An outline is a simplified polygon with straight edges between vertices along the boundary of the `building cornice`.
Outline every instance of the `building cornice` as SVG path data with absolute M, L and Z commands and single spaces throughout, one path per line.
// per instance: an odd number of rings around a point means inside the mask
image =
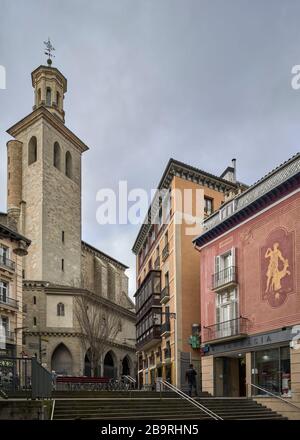
M 300 182 L 300 152 L 269 173 L 250 187 L 243 193 L 235 197 L 231 202 L 234 203 L 234 212 L 223 220 L 220 219 L 220 212 L 225 205 L 204 221 L 204 232 L 198 237 L 193 240 L 194 244 L 200 247 L 214 239 L 225 232 L 231 229 L 252 215 L 264 209 L 268 206 L 292 192 L 295 188 L 299 188 Z
M 7 133 L 14 137 L 16 137 L 30 126 L 40 120 L 44 120 L 57 130 L 66 140 L 70 141 L 81 154 L 89 149 L 70 129 L 68 129 L 60 119 L 45 108 L 46 107 L 41 106 L 22 119 L 7 130 Z
M 33 289 L 43 291 L 48 295 L 56 295 L 85 296 L 92 301 L 100 303 L 108 308 L 115 310 L 135 322 L 136 314 L 130 310 L 108 299 L 101 296 L 97 295 L 90 291 L 86 289 L 78 288 L 70 286 L 64 286 L 54 285 L 46 281 L 41 281 L 23 280 L 23 290 L 28 291 Z M 134 308 L 134 304 L 132 303 L 132 304 Z
M 225 193 L 228 191 L 233 191 L 242 186 L 246 189 L 246 185 L 231 182 L 202 170 L 171 158 L 167 165 L 157 188 L 157 192 L 154 197 L 143 224 L 140 229 L 132 249 L 134 254 L 138 254 L 143 245 L 144 241 L 150 230 L 152 225 L 151 218 L 151 213 L 155 215 L 159 208 L 159 191 L 165 189 L 169 188 L 174 177 L 178 177 L 183 179 L 200 185 L 201 186 L 209 188 L 219 192 Z
M 83 334 L 79 332 L 65 331 L 34 331 L 26 330 L 28 331 L 24 331 L 24 335 L 29 336 L 35 336 L 54 337 L 59 337 L 82 338 Z M 108 340 L 107 343 L 108 346 L 129 350 L 135 353 L 136 351 L 135 345 L 134 347 L 130 345 Z

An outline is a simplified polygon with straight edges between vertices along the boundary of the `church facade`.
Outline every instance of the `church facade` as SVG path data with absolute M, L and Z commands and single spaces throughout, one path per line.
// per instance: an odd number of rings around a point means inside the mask
M 37 68 L 32 73 L 32 85 L 35 93 L 33 111 L 7 131 L 14 138 L 7 143 L 8 166 L 7 205 L 7 223 L 14 229 L 31 240 L 31 245 L 23 263 L 23 297 L 24 315 L 23 350 L 28 356 L 36 355 L 47 368 L 61 374 L 75 375 L 90 374 L 88 344 L 83 344 L 83 329 L 76 311 L 76 304 L 80 298 L 89 298 L 102 314 L 117 316 L 118 329 L 101 354 L 97 367 L 98 374 L 116 377 L 122 374 L 135 375 L 135 307 L 128 295 L 128 279 L 125 273 L 127 266 L 81 240 L 81 157 L 89 149 L 65 124 L 65 115 L 63 107 L 64 97 L 67 90 L 67 81 L 60 71 L 49 64 Z

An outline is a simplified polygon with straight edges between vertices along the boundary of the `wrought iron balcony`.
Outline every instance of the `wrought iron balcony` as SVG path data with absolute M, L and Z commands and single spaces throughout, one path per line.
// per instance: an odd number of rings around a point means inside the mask
M 163 290 L 161 292 L 160 298 L 160 302 L 163 304 L 167 302 L 170 298 L 169 289 L 169 285 L 168 285 L 166 286 L 165 286 Z
M 164 262 L 167 258 L 169 255 L 169 243 L 167 243 L 163 249 L 162 252 L 162 261 Z
M 204 327 L 203 336 L 203 342 L 211 342 L 209 343 L 217 342 L 221 339 L 227 339 L 225 340 L 235 339 L 239 338 L 246 337 L 248 333 L 248 323 L 249 323 L 248 319 L 243 317 L 238 317 L 240 318 L 233 319 L 219 323 L 210 326 Z
M 11 271 L 15 271 L 15 262 L 7 258 L 6 256 L 0 255 L 0 267 L 2 267 Z
M 5 295 L 0 295 L 0 306 L 2 305 L 6 305 L 12 307 L 16 309 L 18 309 L 18 301 Z
M 229 286 L 229 285 L 234 284 L 234 286 L 237 282 L 237 269 L 235 266 L 231 266 L 227 268 L 212 275 L 212 290 L 213 290 L 217 291 Z
M 161 326 L 161 336 L 168 336 L 170 333 L 170 321 L 168 320 L 164 322 Z

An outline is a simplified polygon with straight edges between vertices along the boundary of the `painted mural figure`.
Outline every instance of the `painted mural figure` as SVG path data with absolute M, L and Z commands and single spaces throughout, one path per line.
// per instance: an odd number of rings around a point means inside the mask
M 281 281 L 286 275 L 290 275 L 290 271 L 288 270 L 289 264 L 288 259 L 284 258 L 279 248 L 279 243 L 277 242 L 273 244 L 273 249 L 268 248 L 265 254 L 265 258 L 269 258 L 269 263 L 266 275 L 267 277 L 267 281 L 266 292 L 277 291 L 281 289 Z M 283 265 L 282 269 L 279 268 L 281 262 Z

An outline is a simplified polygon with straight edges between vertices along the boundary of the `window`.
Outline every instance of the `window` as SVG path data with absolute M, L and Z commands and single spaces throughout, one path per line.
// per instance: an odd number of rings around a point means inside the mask
M 118 323 L 118 332 L 122 332 L 122 322 L 121 319 Z
M 41 102 L 41 89 L 38 89 L 38 106 Z
M 60 170 L 61 168 L 61 150 L 60 146 L 58 142 L 56 142 L 54 143 L 53 158 L 53 163 L 54 167 Z
M 58 303 L 57 306 L 57 316 L 65 316 L 65 307 L 63 303 Z
M 1 326 L 0 331 L 1 329 L 4 334 L 6 334 L 9 330 L 9 320 L 7 316 L 0 316 L 0 328 Z M 1 335 L 1 330 L 0 332 L 0 337 Z
M 68 151 L 66 152 L 65 161 L 65 173 L 67 177 L 72 178 L 72 157 L 70 152 Z
M 33 296 L 33 304 L 36 305 L 36 296 Z
M 51 88 L 49 87 L 47 87 L 46 92 L 46 104 L 47 106 L 51 106 Z
M 28 146 L 28 165 L 30 165 L 35 162 L 37 161 L 37 139 L 34 135 L 30 140 Z
M 61 270 L 64 271 L 64 259 L 62 259 L 61 262 Z
M 208 215 L 211 215 L 213 212 L 213 199 L 206 197 L 204 199 L 204 213 Z
M 282 347 L 260 350 L 252 353 L 252 362 L 254 374 L 254 384 L 255 384 L 271 392 L 280 396 L 287 397 L 291 397 L 291 378 L 290 355 L 290 349 L 287 345 Z M 256 394 L 265 395 L 264 391 L 258 390 L 251 390 Z
M 66 232 L 62 231 L 62 243 L 66 242 L 65 241 L 65 233 Z
M 169 245 L 168 244 L 168 231 L 166 231 L 164 238 L 165 246 Z
M 223 220 L 231 215 L 235 210 L 236 206 L 236 202 L 234 199 L 233 201 L 229 203 L 224 207 L 220 210 L 219 214 L 220 220 Z
M 8 289 L 9 291 L 8 283 L 3 281 L 0 281 L 0 302 L 5 303 L 8 301 Z
M 221 255 L 215 257 L 215 266 L 214 283 L 214 287 L 219 287 L 224 284 L 235 281 L 236 280 L 235 259 L 235 248 L 233 248 Z
M 33 317 L 33 326 L 36 326 L 37 324 L 37 318 L 35 317 Z
M 56 94 L 56 102 L 58 108 L 60 105 L 60 95 L 58 91 Z
M 169 272 L 166 272 L 165 275 L 165 287 L 169 286 Z
M 217 324 L 226 323 L 221 325 L 217 330 L 218 338 L 230 336 L 236 334 L 238 329 L 237 327 L 239 324 L 237 320 L 238 316 L 238 301 L 236 288 L 220 293 L 217 294 L 217 298 L 216 321 Z
M 5 265 L 6 264 L 6 260 L 9 258 L 9 248 L 2 245 L 0 245 L 0 263 Z

